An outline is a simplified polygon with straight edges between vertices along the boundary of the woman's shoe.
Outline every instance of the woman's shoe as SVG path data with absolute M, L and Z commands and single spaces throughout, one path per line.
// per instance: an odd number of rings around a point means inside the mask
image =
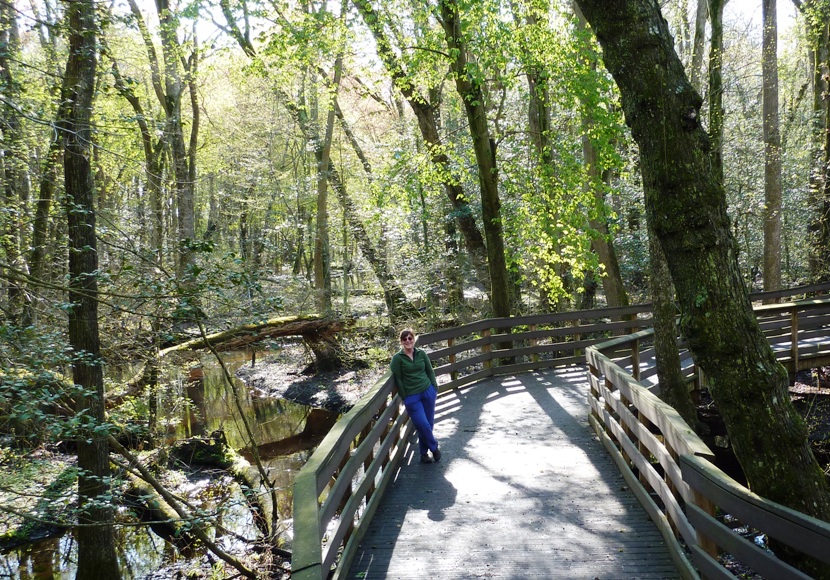
M 427 454 L 424 454 L 420 456 L 420 462 L 423 463 L 432 463 L 433 459 Z
M 442 456 L 441 452 L 437 447 L 436 450 L 432 451 L 432 455 L 435 462 L 439 462 L 440 461 Z

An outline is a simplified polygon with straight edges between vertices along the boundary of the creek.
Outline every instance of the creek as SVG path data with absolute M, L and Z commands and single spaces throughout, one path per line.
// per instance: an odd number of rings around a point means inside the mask
M 338 413 L 292 403 L 282 399 L 253 396 L 242 382 L 234 377 L 241 398 L 240 405 L 255 433 L 263 462 L 278 490 L 278 510 L 281 524 L 290 524 L 293 480 L 296 474 L 337 419 Z M 222 429 L 230 446 L 249 456 L 244 427 L 238 416 L 232 393 L 225 383 L 220 365 L 208 355 L 188 372 L 183 372 L 171 386 L 172 396 L 165 405 L 165 420 L 171 440 L 203 435 Z M 237 484 L 228 475 L 211 470 L 193 470 L 179 486 L 179 492 L 186 494 L 188 500 L 207 512 L 216 514 L 214 519 L 223 528 L 210 530 L 216 542 L 231 553 L 240 553 L 245 540 L 258 536 L 252 515 Z M 67 532 L 21 546 L 0 556 L 0 578 L 27 580 L 66 579 L 74 578 L 76 569 L 76 543 L 72 532 Z M 138 525 L 126 508 L 117 508 L 116 545 L 124 579 L 162 578 L 158 571 L 187 559 L 144 525 Z M 232 375 L 242 364 L 251 364 L 245 353 L 223 353 L 223 360 Z

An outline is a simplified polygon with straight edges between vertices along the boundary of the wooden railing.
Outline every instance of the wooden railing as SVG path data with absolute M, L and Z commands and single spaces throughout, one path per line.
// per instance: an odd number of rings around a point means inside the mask
M 714 454 L 671 407 L 667 406 L 653 393 L 656 385 L 651 342 L 653 331 L 648 330 L 590 347 L 586 355 L 590 384 L 591 424 L 646 510 L 660 529 L 684 578 L 735 578 L 718 560 L 718 551 L 725 552 L 767 578 L 808 578 L 766 551 L 742 538 L 718 521 L 714 514 L 725 514 L 758 531 L 823 561 L 830 561 L 830 523 L 819 521 L 754 495 L 712 464 Z M 756 307 L 757 316 L 778 358 L 791 372 L 827 363 L 830 352 L 830 299 L 825 298 Z M 702 378 L 688 352 L 681 344 L 681 357 L 691 390 L 699 388 Z
M 380 500 L 404 454 L 412 427 L 397 398 L 391 398 L 392 385 L 388 371 L 372 388 L 331 430 L 295 479 L 293 507 L 294 526 L 292 578 L 315 580 L 345 575 Z M 484 320 L 419 336 L 418 346 L 428 350 L 439 380 L 439 394 L 486 378 L 574 364 L 583 364 L 591 347 L 616 336 L 630 335 L 610 341 L 618 345 L 616 358 L 608 358 L 605 369 L 622 383 L 626 361 L 635 368 L 638 375 L 650 373 L 648 366 L 641 374 L 639 366 L 640 348 L 632 346 L 631 336 L 649 336 L 638 331 L 651 326 L 651 305 L 637 306 Z M 686 433 L 675 423 L 666 427 L 669 440 L 675 442 L 667 453 L 706 453 L 702 444 L 686 445 Z M 828 291 L 828 285 L 802 288 L 772 295 L 755 295 L 752 299 L 779 299 L 798 294 Z M 674 412 L 649 393 L 646 397 L 667 417 Z M 660 413 L 648 421 L 661 423 Z M 612 354 L 606 346 L 602 353 L 603 358 Z M 665 483 L 673 495 L 675 483 Z M 685 491 L 678 470 L 675 477 Z M 644 441 L 650 439 L 643 433 L 639 433 Z M 689 377 L 696 373 L 692 365 Z

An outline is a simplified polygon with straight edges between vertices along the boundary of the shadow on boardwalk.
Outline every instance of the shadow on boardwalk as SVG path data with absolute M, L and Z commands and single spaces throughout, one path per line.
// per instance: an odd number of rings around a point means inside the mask
M 445 458 L 438 464 L 419 464 L 416 438 L 411 440 L 402 466 L 385 495 L 347 577 L 366 579 L 465 579 L 469 578 L 656 579 L 679 577 L 665 544 L 588 425 L 587 386 L 584 366 L 491 379 L 443 396 L 438 401 L 435 430 Z

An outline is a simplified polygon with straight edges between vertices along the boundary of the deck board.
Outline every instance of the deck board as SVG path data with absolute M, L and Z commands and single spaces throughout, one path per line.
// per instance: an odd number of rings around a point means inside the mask
M 439 398 L 435 431 L 445 457 L 439 464 L 420 464 L 414 438 L 404 462 L 386 493 L 346 577 L 356 579 L 465 579 L 469 578 L 624 579 L 673 579 L 679 576 L 663 540 L 588 425 L 587 384 L 585 366 L 490 379 Z

